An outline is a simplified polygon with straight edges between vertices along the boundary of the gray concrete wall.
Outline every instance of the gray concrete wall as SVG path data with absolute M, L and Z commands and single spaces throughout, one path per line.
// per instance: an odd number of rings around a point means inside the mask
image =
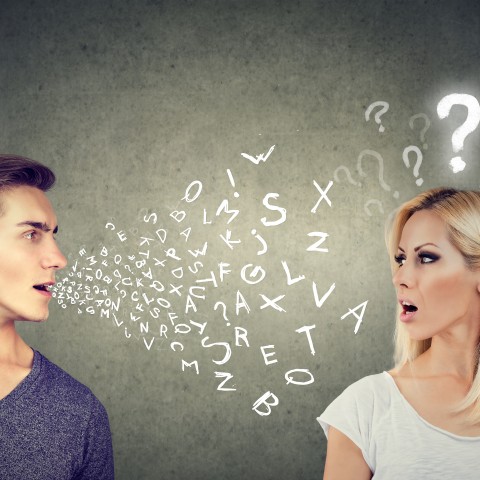
M 451 135 L 466 119 L 466 108 L 454 106 L 448 119 L 440 120 L 435 110 L 441 98 L 456 91 L 479 97 L 479 7 L 476 1 L 154 1 L 3 1 L 0 8 L 1 39 L 0 46 L 1 150 L 37 158 L 53 168 L 59 181 L 50 195 L 60 220 L 59 242 L 70 263 L 58 276 L 59 284 L 47 324 L 21 326 L 26 341 L 93 389 L 110 414 L 118 479 L 316 479 L 322 476 L 326 442 L 315 418 L 351 381 L 391 367 L 395 299 L 383 239 L 383 226 L 390 211 L 420 190 L 443 184 L 469 188 L 479 187 L 479 133 L 475 130 L 465 140 L 462 154 L 467 167 L 455 174 L 447 164 L 453 155 Z M 412 152 L 408 169 L 401 158 L 405 147 L 418 146 L 422 159 L 418 174 L 425 181 L 419 188 L 412 169 L 418 158 Z M 378 100 L 389 102 L 389 109 L 380 118 L 385 131 L 380 134 L 373 110 L 369 121 L 364 120 L 367 107 Z M 255 402 L 269 391 L 280 401 L 267 416 L 252 410 Z M 368 300 L 358 332 L 354 315 L 342 316 Z M 190 286 L 205 286 L 205 299 L 187 296 Z M 285 373 L 297 369 L 309 370 L 290 374 L 296 383 L 315 379 L 310 385 L 287 384 Z M 328 234 L 320 252 L 306 251 L 323 234 Z M 305 278 L 289 286 L 283 260 L 293 277 Z M 224 378 L 214 372 L 231 373 L 223 391 L 216 390 Z M 200 249 L 208 242 L 206 253 L 196 258 L 188 251 Z M 383 180 L 378 159 L 363 150 L 376 151 L 382 158 Z M 238 243 L 226 245 L 227 229 Z M 198 362 L 198 375 L 194 366 L 182 368 L 182 362 Z M 276 145 L 265 162 L 256 159 Z M 224 199 L 237 214 L 223 212 Z M 295 332 L 305 326 L 310 328 L 311 346 L 306 332 Z M 411 117 L 421 112 L 424 116 L 410 125 Z M 221 277 L 219 263 L 231 272 Z

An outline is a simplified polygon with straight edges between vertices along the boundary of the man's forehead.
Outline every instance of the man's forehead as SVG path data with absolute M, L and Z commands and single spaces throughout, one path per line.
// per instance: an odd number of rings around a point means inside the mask
M 17 224 L 21 222 L 34 222 L 45 223 L 51 228 L 55 227 L 57 221 L 55 213 L 51 204 L 44 192 L 37 188 L 26 186 L 19 186 L 0 192 L 0 201 L 1 211 L 0 221 Z

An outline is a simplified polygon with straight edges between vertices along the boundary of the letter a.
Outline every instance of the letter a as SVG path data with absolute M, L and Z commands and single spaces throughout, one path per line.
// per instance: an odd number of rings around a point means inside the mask
M 355 326 L 354 332 L 356 335 L 358 331 L 362 322 L 368 300 L 360 304 L 353 309 L 349 309 L 349 311 L 341 317 L 341 321 L 342 320 L 349 315 L 352 314 L 357 318 L 357 322 Z M 359 315 L 355 312 L 360 308 L 362 308 L 360 315 Z

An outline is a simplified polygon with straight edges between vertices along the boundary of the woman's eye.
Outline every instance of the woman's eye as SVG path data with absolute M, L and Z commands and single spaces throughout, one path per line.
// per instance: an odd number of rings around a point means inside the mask
M 402 266 L 404 263 L 406 259 L 404 255 L 398 255 L 394 257 L 395 262 L 400 266 Z
M 435 262 L 438 258 L 437 256 L 430 254 L 420 254 L 419 257 L 420 258 L 420 262 L 424 264 L 429 263 Z

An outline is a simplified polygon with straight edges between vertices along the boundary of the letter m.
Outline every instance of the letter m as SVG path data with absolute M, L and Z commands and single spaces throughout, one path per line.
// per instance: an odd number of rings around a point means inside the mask
M 196 361 L 196 360 L 190 363 L 187 362 L 182 359 L 182 371 L 185 371 L 185 367 L 190 367 L 194 366 L 197 374 L 198 376 L 199 372 L 198 361 Z

